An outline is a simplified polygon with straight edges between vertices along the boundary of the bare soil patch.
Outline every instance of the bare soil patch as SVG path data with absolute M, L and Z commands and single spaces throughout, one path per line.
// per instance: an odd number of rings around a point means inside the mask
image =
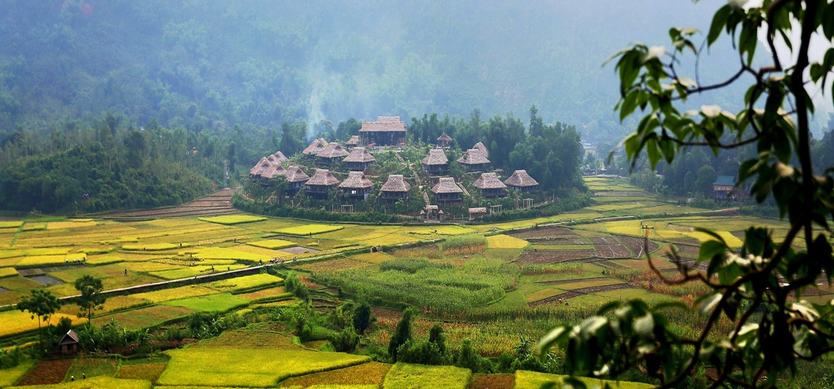
M 26 385 L 37 385 L 61 383 L 64 379 L 66 374 L 73 362 L 72 359 L 55 359 L 51 360 L 42 360 L 38 361 L 34 368 L 29 371 L 17 384 L 21 386 Z

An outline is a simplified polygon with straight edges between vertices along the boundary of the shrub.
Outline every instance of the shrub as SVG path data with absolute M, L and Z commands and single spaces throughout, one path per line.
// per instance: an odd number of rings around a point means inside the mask
M 410 307 L 404 311 L 403 316 L 396 326 L 395 332 L 389 343 L 388 352 L 393 361 L 397 361 L 397 354 L 399 347 L 411 339 L 411 328 L 414 312 Z
M 360 340 L 359 336 L 356 332 L 352 327 L 347 327 L 342 330 L 336 333 L 332 336 L 330 340 L 333 346 L 336 351 L 345 352 L 353 352 L 356 348 Z
M 410 339 L 397 348 L 397 362 L 415 363 L 429 365 L 441 365 L 446 363 L 445 355 L 440 349 L 436 343 L 429 341 L 418 342 Z
M 455 365 L 461 367 L 467 368 L 476 372 L 493 372 L 493 366 L 489 360 L 479 355 L 473 348 L 470 340 L 467 339 L 463 341 L 461 349 L 455 359 Z
M 353 326 L 357 333 L 362 334 L 368 329 L 373 319 L 370 305 L 366 302 L 363 302 L 356 307 L 353 319 Z

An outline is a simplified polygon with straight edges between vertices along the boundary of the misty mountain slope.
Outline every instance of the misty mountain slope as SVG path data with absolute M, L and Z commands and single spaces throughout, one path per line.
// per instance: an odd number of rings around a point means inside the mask
M 455 2 L 427 1 L 415 2 L 371 1 L 367 2 L 295 1 L 200 2 L 69 0 L 65 1 L 5 1 L 0 22 L 0 130 L 9 131 L 18 126 L 47 128 L 55 120 L 99 117 L 105 110 L 122 113 L 141 124 L 154 119 L 165 125 L 187 125 L 199 128 L 276 127 L 286 120 L 337 121 L 350 117 L 367 118 L 384 112 L 409 117 L 431 112 L 465 115 L 476 108 L 486 115 L 510 113 L 523 117 L 531 104 L 537 104 L 545 119 L 575 123 L 591 138 L 622 132 L 612 111 L 617 92 L 613 66 L 601 67 L 607 57 L 630 42 L 665 43 L 669 25 L 692 25 L 706 30 L 712 13 L 722 2 L 717 0 L 694 3 L 686 0 L 485 2 L 472 0 Z M 734 59 L 717 57 L 702 64 L 703 77 L 719 79 Z

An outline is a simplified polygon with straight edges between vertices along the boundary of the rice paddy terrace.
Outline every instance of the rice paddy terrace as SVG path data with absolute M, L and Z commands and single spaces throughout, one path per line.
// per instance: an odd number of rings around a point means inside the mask
M 196 312 L 230 312 L 257 318 L 248 325 L 205 340 L 183 340 L 183 346 L 133 359 L 105 356 L 26 361 L 11 369 L 0 369 L 0 386 L 65 384 L 59 387 L 325 387 L 329 385 L 356 388 L 388 387 L 532 388 L 548 382 L 559 383 L 562 377 L 522 370 L 501 374 L 474 374 L 467 368 L 374 362 L 373 351 L 385 347 L 405 305 L 419 309 L 413 330 L 416 337 L 425 337 L 430 327 L 439 323 L 444 329 L 449 349 L 457 350 L 467 338 L 481 355 L 492 357 L 513 352 L 521 337 L 536 340 L 556 324 L 579 321 L 607 301 L 639 297 L 654 302 L 681 300 L 692 304 L 697 287 L 670 288 L 656 281 L 645 258 L 648 250 L 657 269 L 672 272 L 676 268 L 664 255 L 673 244 L 685 259 L 695 261 L 699 243 L 709 238 L 692 227 L 720 228 L 719 234 L 732 245 L 740 246 L 743 230 L 752 224 L 769 226 L 777 236 L 785 232 L 785 225 L 779 221 L 733 215 L 733 210 L 712 211 L 666 203 L 617 178 L 588 178 L 586 183 L 594 193 L 594 206 L 550 217 L 493 224 L 455 225 L 367 225 L 313 222 L 218 211 L 218 215 L 194 216 L 188 213 L 135 213 L 119 219 L 33 219 L 0 221 L 0 317 L 0 343 L 6 347 L 31 343 L 36 337 L 37 322 L 11 306 L 32 289 L 42 287 L 65 299 L 77 294 L 72 282 L 85 273 L 101 278 L 110 295 L 93 320 L 98 325 L 114 320 L 129 329 L 147 329 L 156 335 L 183 326 L 183 321 Z M 289 270 L 297 272 L 311 291 L 312 308 L 326 314 L 348 298 L 369 301 L 376 320 L 363 338 L 356 354 L 335 352 L 326 340 L 301 342 L 292 329 L 271 319 L 302 302 L 284 289 L 283 275 Z M 673 319 L 683 332 L 694 331 L 702 318 L 693 312 Z M 50 321 L 66 317 L 81 325 L 77 307 L 68 302 Z M 821 286 L 812 298 L 831 300 L 834 291 Z M 642 387 L 635 383 L 622 383 L 620 387 Z M 88 379 L 69 382 L 84 373 Z

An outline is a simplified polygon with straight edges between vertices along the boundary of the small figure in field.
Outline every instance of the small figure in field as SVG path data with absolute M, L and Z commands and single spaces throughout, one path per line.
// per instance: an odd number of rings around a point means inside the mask
M 82 379 L 86 379 L 86 373 L 82 372 Z
M 227 266 L 227 271 L 230 271 L 230 266 Z
M 213 265 L 211 267 L 211 272 L 214 273 L 215 271 L 215 269 Z
M 75 381 L 75 376 L 74 375 L 70 377 L 71 382 L 72 381 Z
M 124 271 L 124 275 L 126 276 L 128 275 L 128 271 L 125 267 Z

